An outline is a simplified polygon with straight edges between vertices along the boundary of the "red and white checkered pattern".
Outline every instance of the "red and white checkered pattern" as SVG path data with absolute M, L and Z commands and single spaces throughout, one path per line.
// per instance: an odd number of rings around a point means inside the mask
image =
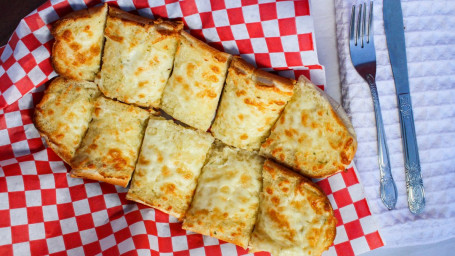
M 41 98 L 46 85 L 42 85 L 55 75 L 50 62 L 50 51 L 53 41 L 50 31 L 51 23 L 67 13 L 99 4 L 99 0 L 62 0 L 47 2 L 22 20 L 6 46 L 0 48 L 0 255 L 62 255 L 102 254 L 107 255 L 242 255 L 248 253 L 241 248 L 219 240 L 182 230 L 176 219 L 159 211 L 125 200 L 125 189 L 105 183 L 69 178 L 68 173 L 69 167 L 62 162 L 58 156 L 45 146 L 32 122 L 33 109 Z M 316 84 L 323 88 L 325 79 L 323 67 L 317 64 L 317 56 L 314 46 L 313 25 L 308 0 L 271 2 L 250 0 L 234 1 L 176 1 L 172 0 L 148 1 L 123 0 L 109 4 L 149 17 L 182 18 L 190 33 L 224 51 L 240 55 L 248 61 L 268 71 L 275 71 L 284 76 L 290 77 L 307 76 Z M 353 166 L 345 172 L 317 182 L 329 197 L 338 220 L 337 236 L 333 246 L 324 255 L 353 255 L 382 246 L 382 241 L 371 214 Z M 254 255 L 270 255 L 267 253 L 257 253 Z

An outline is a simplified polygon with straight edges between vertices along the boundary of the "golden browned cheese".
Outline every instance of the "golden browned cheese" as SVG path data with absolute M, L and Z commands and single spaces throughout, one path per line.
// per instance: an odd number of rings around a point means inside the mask
M 125 104 L 101 97 L 96 100 L 91 122 L 86 134 L 71 163 L 72 169 L 71 176 L 92 179 L 126 187 L 134 170 L 149 113 L 145 110 L 134 106 Z
M 93 81 L 96 73 L 100 70 L 100 63 L 103 44 L 103 34 L 108 8 L 106 3 L 103 6 L 91 8 L 74 12 L 57 21 L 52 28 L 52 35 L 56 38 L 53 46 L 51 59 L 56 72 L 61 75 L 72 79 Z
M 275 163 L 270 160 L 266 160 L 263 169 L 263 185 L 262 192 L 260 196 L 260 206 L 256 224 L 249 244 L 250 252 L 267 251 L 276 256 L 290 256 L 299 255 L 320 256 L 332 243 L 336 234 L 336 222 L 330 202 L 323 192 L 311 181 Z
M 96 85 L 92 82 L 73 80 L 61 77 L 56 77 L 50 84 L 46 90 L 40 103 L 36 106 L 34 114 L 34 123 L 41 135 L 45 138 L 47 143 L 65 162 L 69 163 L 73 157 L 89 125 L 94 107 L 94 102 L 100 93 Z
M 214 117 L 225 79 L 231 55 L 219 51 L 196 39 L 186 32 L 182 31 L 179 45 L 175 59 L 172 75 L 164 90 L 161 107 L 164 111 L 180 121 L 188 125 L 204 131 L 208 130 Z
M 256 69 L 238 57 L 235 57 L 230 65 L 220 105 L 211 130 L 212 134 L 218 139 L 229 145 L 248 150 L 258 150 L 261 144 L 269 134 L 272 126 L 278 118 L 280 114 L 291 97 L 293 93 L 294 80 L 281 77 Z
M 210 134 L 177 125 L 171 120 L 165 120 L 161 118 L 151 117 L 148 123 L 140 153 L 129 191 L 127 194 L 127 199 L 136 201 L 150 206 L 172 215 L 178 219 L 182 219 L 191 202 L 192 198 L 197 182 L 199 176 L 207 154 L 214 139 Z
M 287 105 L 283 113 L 272 129 L 271 134 L 261 146 L 260 153 L 266 156 L 271 157 L 285 164 L 294 168 L 304 175 L 315 178 L 320 178 L 328 176 L 344 170 L 350 163 L 354 157 L 357 146 L 356 136 L 353 128 L 347 116 L 339 104 L 302 76 L 299 80 L 295 89 L 294 95 Z
M 183 225 L 184 229 L 215 237 L 240 246 L 246 248 L 255 222 L 258 209 L 259 199 L 259 195 L 261 188 L 261 171 L 263 162 L 263 158 L 251 152 L 239 149 L 232 148 L 216 141 L 212 147 L 210 155 L 202 171 L 193 200 L 184 220 Z
M 106 24 L 105 33 L 106 42 L 104 48 L 103 62 L 101 71 L 97 77 L 96 81 L 102 91 L 107 97 L 116 99 L 123 102 L 144 107 L 159 107 L 162 92 L 171 72 L 175 53 L 182 24 L 168 21 L 158 20 L 153 20 L 131 14 L 111 7 L 109 13 Z

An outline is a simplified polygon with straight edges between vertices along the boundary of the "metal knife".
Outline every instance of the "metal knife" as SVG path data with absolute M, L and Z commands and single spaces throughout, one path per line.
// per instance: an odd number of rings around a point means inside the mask
M 405 42 L 403 18 L 401 4 L 400 0 L 383 0 L 383 14 L 385 31 L 388 50 L 394 78 L 398 103 L 405 165 L 406 185 L 408 197 L 408 202 L 409 210 L 414 214 L 419 214 L 423 212 L 425 205 L 425 200 L 424 189 L 421 174 L 420 162 L 413 115 L 408 76 Z

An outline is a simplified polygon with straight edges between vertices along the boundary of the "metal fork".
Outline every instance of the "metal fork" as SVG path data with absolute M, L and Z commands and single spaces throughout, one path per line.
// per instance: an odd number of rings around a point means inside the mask
M 356 23 L 356 9 L 354 4 L 352 10 L 350 26 L 350 54 L 352 62 L 359 75 L 368 83 L 371 93 L 373 101 L 376 122 L 378 146 L 378 160 L 380 172 L 380 195 L 383 202 L 389 210 L 394 209 L 397 201 L 397 189 L 391 173 L 389 155 L 383 123 L 379 99 L 375 81 L 376 69 L 376 57 L 373 36 L 373 3 L 371 0 L 369 9 L 368 22 L 367 17 L 366 3 L 360 4 Z

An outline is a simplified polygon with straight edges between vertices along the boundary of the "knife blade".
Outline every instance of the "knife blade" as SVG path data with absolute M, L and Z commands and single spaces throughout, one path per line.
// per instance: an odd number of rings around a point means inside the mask
M 405 167 L 406 185 L 408 197 L 408 206 L 410 211 L 414 214 L 419 214 L 423 212 L 425 205 L 425 199 L 423 183 L 421 173 L 420 162 L 413 115 L 408 76 L 406 52 L 403 17 L 401 4 L 400 0 L 383 0 L 383 11 L 384 25 L 389 56 L 393 74 L 398 102 L 401 131 L 403 147 Z

